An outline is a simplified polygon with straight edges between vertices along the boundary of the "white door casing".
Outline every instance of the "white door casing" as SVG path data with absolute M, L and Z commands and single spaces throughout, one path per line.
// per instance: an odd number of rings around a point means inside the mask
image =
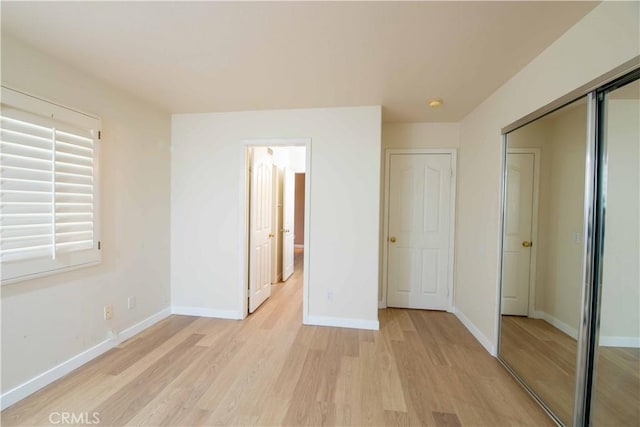
M 272 157 L 271 150 L 265 147 L 254 147 L 252 151 L 250 175 L 250 230 L 249 245 L 250 249 L 249 262 L 249 312 L 253 313 L 270 295 L 271 287 L 271 249 L 272 239 L 274 235 L 272 231 L 272 205 L 273 201 L 272 194 L 273 190 L 272 181 Z
M 445 310 L 450 308 L 452 218 L 452 199 L 453 155 L 448 153 L 413 153 L 401 154 L 390 154 L 388 173 L 389 185 L 388 189 L 387 278 L 387 306 L 407 308 Z
M 282 244 L 283 252 L 282 256 L 283 264 L 282 270 L 283 272 L 282 280 L 285 281 L 290 277 L 294 270 L 294 244 L 295 188 L 295 174 L 293 170 L 286 167 L 284 171 L 283 190 L 283 246 Z
M 313 177 L 311 160 L 312 156 L 312 139 L 307 137 L 300 138 L 249 138 L 241 140 L 237 153 L 238 168 L 240 184 L 238 188 L 239 195 L 238 199 L 239 211 L 243 213 L 244 218 L 238 222 L 238 238 L 241 243 L 238 247 L 238 257 L 239 261 L 236 267 L 238 280 L 237 288 L 238 314 L 240 318 L 245 319 L 249 312 L 250 276 L 250 259 L 251 255 L 250 238 L 251 231 L 250 222 L 250 214 L 251 178 L 250 174 L 251 164 L 251 152 L 253 147 L 285 147 L 294 146 L 305 147 L 305 196 L 304 235 L 306 244 L 303 257 L 302 290 L 302 320 L 304 324 L 310 324 L 309 317 L 310 294 L 309 285 L 309 263 L 313 247 L 310 236 L 311 232 L 311 186 Z
M 533 241 L 534 199 L 536 160 L 535 152 L 507 152 L 507 168 L 506 181 L 504 239 L 503 243 L 502 302 L 502 314 L 528 316 L 530 303 L 530 291 L 532 264 Z

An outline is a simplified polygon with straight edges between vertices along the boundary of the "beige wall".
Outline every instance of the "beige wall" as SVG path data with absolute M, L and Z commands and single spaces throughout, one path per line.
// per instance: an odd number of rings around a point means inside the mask
M 421 149 L 428 148 L 454 148 L 458 147 L 460 142 L 459 136 L 459 129 L 460 127 L 458 123 L 384 123 L 382 127 L 382 145 L 383 149 L 400 149 L 417 148 Z
M 2 346 L 2 393 L 105 341 L 109 330 L 121 331 L 169 307 L 170 303 L 169 273 L 170 131 L 170 115 L 161 111 L 2 34 L 2 84 L 102 117 L 101 189 L 102 263 L 98 266 L 2 286 Z M 115 317 L 110 321 L 103 320 L 103 306 L 112 303 Z M 137 307 L 132 310 L 127 309 L 128 296 L 136 296 Z
M 547 243 L 544 254 L 546 267 L 539 280 L 543 288 L 544 301 L 541 310 L 563 324 L 567 325 L 577 333 L 579 323 L 582 291 L 583 255 L 583 237 L 586 143 L 587 109 L 583 103 L 580 107 L 572 108 L 550 121 L 550 137 L 548 141 L 549 180 L 548 191 L 544 194 L 546 199 L 546 210 L 539 212 L 546 225 L 545 239 Z
M 640 54 L 640 42 L 638 35 L 640 10 L 638 2 L 603 2 L 480 105 L 461 122 L 458 167 L 458 191 L 456 231 L 455 305 L 466 325 L 489 351 L 494 353 L 497 334 L 498 274 L 501 162 L 501 129 L 505 126 L 635 57 Z
M 305 204 L 305 173 L 295 173 L 295 216 L 294 239 L 294 244 L 299 245 L 304 245 L 304 226 Z

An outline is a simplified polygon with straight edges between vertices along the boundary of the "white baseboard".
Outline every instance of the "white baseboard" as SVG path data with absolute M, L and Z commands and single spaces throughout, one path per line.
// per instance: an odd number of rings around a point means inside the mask
M 545 321 L 566 334 L 573 338 L 577 340 L 578 336 L 578 332 L 577 328 L 572 327 L 564 322 L 556 318 L 550 314 L 543 311 L 536 310 L 532 313 L 530 317 L 541 319 Z
M 27 381 L 24 383 L 4 393 L 0 397 L 0 410 L 3 410 L 53 382 L 83 365 L 106 352 L 121 343 L 167 317 L 171 314 L 171 310 L 167 308 L 155 314 L 107 339 Z
M 354 319 L 348 318 L 343 318 L 309 315 L 303 322 L 308 325 L 323 326 L 338 327 L 359 329 L 372 330 L 379 330 L 379 321 L 377 320 Z
M 182 315 L 204 317 L 227 319 L 239 320 L 244 319 L 240 311 L 232 310 L 219 310 L 200 307 L 182 306 L 171 306 L 171 314 Z
M 387 308 L 386 301 L 379 301 L 378 304 L 378 308 L 381 309 L 385 309 Z
M 608 347 L 617 347 L 636 348 L 640 348 L 640 337 L 611 336 L 599 336 L 599 346 Z
M 469 331 L 482 346 L 493 356 L 497 356 L 496 348 L 494 344 L 476 327 L 476 325 L 467 318 L 462 311 L 461 311 L 455 306 L 452 311 L 452 312 Z

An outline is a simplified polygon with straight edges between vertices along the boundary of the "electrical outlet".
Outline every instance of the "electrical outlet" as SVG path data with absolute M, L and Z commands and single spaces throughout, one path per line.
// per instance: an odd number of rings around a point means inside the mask
M 127 305 L 129 310 L 134 309 L 136 306 L 136 300 L 135 296 L 131 296 L 128 298 Z
M 104 306 L 104 319 L 107 320 L 111 320 L 113 317 L 113 306 L 111 305 L 108 305 Z

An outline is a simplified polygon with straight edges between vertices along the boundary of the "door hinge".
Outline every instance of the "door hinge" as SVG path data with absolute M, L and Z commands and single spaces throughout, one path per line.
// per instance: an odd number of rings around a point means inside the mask
M 450 169 L 450 178 L 454 177 L 453 176 L 453 169 Z
M 98 131 L 98 140 L 101 140 L 101 131 Z
M 98 250 L 101 250 L 101 241 L 98 241 L 98 245 L 96 246 L 98 246 Z

